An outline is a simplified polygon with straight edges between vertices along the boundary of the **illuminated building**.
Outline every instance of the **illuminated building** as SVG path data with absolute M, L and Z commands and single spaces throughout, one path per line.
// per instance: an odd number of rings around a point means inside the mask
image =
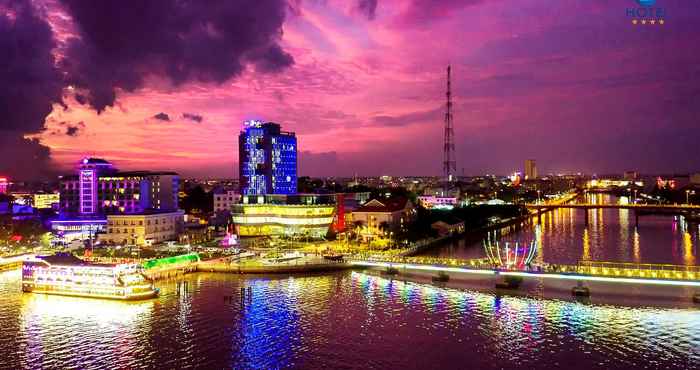
M 179 176 L 173 172 L 162 172 L 140 171 L 120 172 L 110 163 L 102 159 L 92 158 L 84 158 L 79 167 L 79 172 L 77 176 L 63 176 L 60 181 L 60 212 L 66 215 L 87 217 L 111 214 L 125 214 L 138 213 L 148 210 L 178 210 L 178 198 Z
M 0 177 L 0 194 L 6 194 L 8 188 L 9 182 L 8 178 L 4 177 Z
M 263 204 L 239 204 L 234 206 L 233 221 L 239 236 L 306 236 L 312 238 L 320 238 L 325 237 L 334 218 L 335 212 L 335 205 L 331 204 Z
M 458 202 L 456 197 L 442 197 L 429 195 L 427 196 L 419 196 L 418 199 L 421 205 L 425 208 L 429 209 L 433 208 L 438 209 L 452 209 L 456 206 Z
M 107 221 L 106 232 L 98 237 L 100 241 L 109 244 L 132 245 L 149 245 L 166 241 L 177 240 L 179 235 L 183 231 L 184 217 L 184 212 L 181 210 L 169 212 L 150 212 L 135 214 L 107 215 Z
M 530 180 L 537 179 L 538 177 L 538 173 L 536 163 L 534 159 L 529 159 L 525 160 L 525 178 L 526 180 Z
M 387 199 L 374 199 L 370 200 L 352 212 L 352 218 L 354 222 L 360 222 L 369 228 L 378 228 L 383 224 L 392 229 L 400 228 L 406 226 L 415 215 L 415 211 L 410 200 L 404 197 L 395 197 Z
M 113 265 L 89 263 L 67 253 L 58 253 L 51 256 L 39 256 L 32 260 L 23 261 L 22 274 L 22 291 L 27 292 L 86 297 L 128 300 L 146 299 L 155 297 L 158 291 L 154 288 L 151 282 L 141 273 L 142 267 L 136 264 L 119 264 Z
M 33 206 L 38 209 L 47 209 L 52 208 L 60 203 L 60 193 L 38 193 L 33 195 Z
M 103 218 L 95 218 L 79 219 L 60 219 L 51 221 L 51 229 L 63 243 L 69 243 L 75 240 L 93 240 L 97 234 L 106 231 L 107 220 Z
M 239 133 L 239 163 L 240 185 L 242 195 L 287 194 L 295 194 L 297 190 L 297 141 L 294 133 L 281 131 L 280 125 L 272 122 L 264 123 L 260 121 L 246 121 L 244 130 Z
M 215 192 L 213 196 L 214 204 L 213 209 L 215 212 L 224 211 L 230 211 L 233 205 L 240 202 L 241 198 L 241 194 L 231 190 L 223 192 Z
M 92 240 L 100 233 L 107 232 L 107 215 L 149 215 L 159 213 L 178 213 L 178 198 L 179 176 L 173 172 L 134 171 L 122 172 L 116 169 L 111 163 L 99 158 L 85 158 L 80 163 L 77 175 L 61 177 L 59 186 L 60 200 L 59 206 L 60 214 L 59 219 L 51 221 L 52 229 L 58 235 L 61 242 L 68 242 L 75 239 Z M 121 230 L 107 239 L 108 241 L 141 240 L 137 244 L 145 243 L 146 240 L 159 240 L 163 238 L 159 230 L 156 234 L 145 232 L 141 233 L 129 232 L 128 238 Z M 135 233 L 137 237 L 130 237 Z

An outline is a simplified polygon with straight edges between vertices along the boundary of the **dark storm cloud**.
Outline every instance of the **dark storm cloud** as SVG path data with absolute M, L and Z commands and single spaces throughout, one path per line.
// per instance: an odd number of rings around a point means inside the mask
M 71 136 L 77 136 L 79 129 L 78 127 L 74 126 L 68 126 L 66 129 L 66 135 Z
M 199 115 L 200 114 L 188 113 L 183 113 L 182 116 L 185 120 L 186 119 L 199 123 L 203 121 L 203 116 Z
M 171 120 L 168 114 L 164 113 L 165 112 L 161 112 L 153 116 L 155 119 L 163 121 L 169 121 Z
M 61 0 L 80 31 L 80 38 L 73 38 L 68 43 L 66 57 L 62 65 L 65 69 L 70 83 L 87 90 L 87 102 L 99 111 L 115 103 L 115 88 L 133 91 L 143 86 L 145 75 L 158 75 L 167 78 L 176 85 L 191 81 L 221 83 L 240 74 L 249 63 L 262 72 L 277 72 L 293 64 L 293 58 L 279 46 L 279 41 L 288 3 L 283 0 L 243 0 L 239 1 L 219 0 L 206 2 L 173 0 L 128 0 L 124 1 L 108 0 L 94 2 L 78 0 Z
M 0 91 L 0 130 L 15 130 L 23 132 L 37 132 L 43 128 L 44 118 L 52 111 L 52 103 L 61 101 L 62 92 L 61 77 L 54 65 L 54 58 L 51 52 L 55 45 L 52 32 L 48 24 L 34 13 L 36 12 L 27 1 L 15 1 L 7 2 L 0 0 L 0 9 L 9 9 L 14 15 L 0 12 L 0 83 L 2 87 Z
M 374 19 L 376 15 L 376 11 L 378 0 L 358 0 L 357 7 L 358 10 L 370 20 Z
M 51 51 L 56 46 L 50 26 L 38 14 L 28 1 L 19 0 L 11 1 L 0 0 L 0 87 L 0 155 L 0 172 L 18 178 L 29 178 L 47 174 L 50 169 L 49 148 L 34 140 L 24 139 L 24 135 L 38 132 L 43 129 L 44 119 L 52 111 L 52 104 L 62 102 L 62 87 L 61 76 L 54 64 L 55 60 Z

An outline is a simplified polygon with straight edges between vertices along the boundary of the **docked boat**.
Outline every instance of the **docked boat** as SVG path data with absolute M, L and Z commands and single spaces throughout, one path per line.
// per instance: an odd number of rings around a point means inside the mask
M 27 292 L 86 297 L 125 300 L 139 300 L 153 298 L 159 293 L 151 281 L 142 274 L 142 267 L 136 263 L 114 264 L 100 264 L 88 262 L 78 258 L 69 253 L 57 253 L 49 256 L 38 256 L 32 259 L 23 261 L 22 272 L 22 291 Z

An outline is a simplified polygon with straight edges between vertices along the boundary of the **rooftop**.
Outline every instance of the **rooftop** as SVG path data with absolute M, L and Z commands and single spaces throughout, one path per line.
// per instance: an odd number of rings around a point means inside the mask
M 368 201 L 361 206 L 354 210 L 353 212 L 394 212 L 402 210 L 406 208 L 408 202 L 408 198 L 404 197 L 394 197 L 387 199 L 372 199 Z

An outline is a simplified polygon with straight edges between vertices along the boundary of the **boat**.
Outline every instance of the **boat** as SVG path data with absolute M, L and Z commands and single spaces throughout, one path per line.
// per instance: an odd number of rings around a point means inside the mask
M 134 263 L 112 264 L 102 264 L 87 262 L 69 253 L 57 253 L 53 255 L 39 256 L 23 261 L 22 272 L 22 292 L 84 297 L 123 300 L 142 300 L 156 297 L 159 292 L 148 278 L 143 275 L 141 266 Z

